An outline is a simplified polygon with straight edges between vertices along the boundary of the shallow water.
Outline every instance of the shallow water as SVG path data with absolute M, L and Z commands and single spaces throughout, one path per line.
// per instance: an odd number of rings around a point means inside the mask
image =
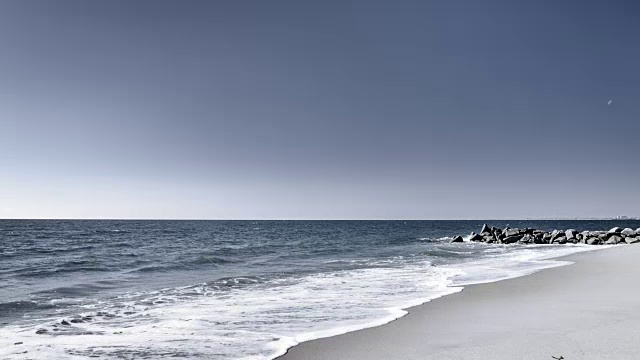
M 450 237 L 479 230 L 484 221 L 116 221 L 0 220 L 0 358 L 146 358 L 181 357 L 193 359 L 271 359 L 298 342 L 382 324 L 404 315 L 403 309 L 460 290 L 460 285 L 484 282 L 525 275 L 543 268 L 565 264 L 551 259 L 576 252 L 592 250 L 598 247 L 573 245 L 492 245 L 471 243 L 449 244 Z M 640 228 L 640 221 L 485 221 L 494 226 L 531 227 L 547 230 L 555 229 L 604 230 L 616 226 Z

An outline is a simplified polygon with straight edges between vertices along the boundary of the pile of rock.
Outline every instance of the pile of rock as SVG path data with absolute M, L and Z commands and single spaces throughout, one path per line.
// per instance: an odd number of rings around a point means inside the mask
M 621 229 L 623 228 L 616 227 L 608 231 L 585 231 L 579 232 L 573 228 L 565 231 L 557 230 L 550 232 L 529 228 L 524 229 L 510 228 L 501 229 L 484 224 L 479 234 L 474 232 L 471 233 L 467 241 L 491 243 L 504 244 L 518 243 L 523 244 L 563 244 L 570 243 L 577 244 L 579 243 L 592 245 L 611 244 L 620 244 L 622 243 L 631 244 L 640 242 L 640 228 L 634 230 L 630 228 Z M 457 236 L 450 242 L 461 242 L 465 241 L 462 236 Z

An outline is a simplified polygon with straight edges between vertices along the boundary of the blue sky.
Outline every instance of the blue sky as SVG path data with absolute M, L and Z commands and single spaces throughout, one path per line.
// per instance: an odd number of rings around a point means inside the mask
M 596 3 L 543 1 L 518 4 L 508 1 L 269 1 L 59 1 L 9 0 L 0 2 L 0 217 L 15 218 L 411 219 L 557 217 L 639 215 L 640 95 L 640 8 L 632 1 L 613 1 Z

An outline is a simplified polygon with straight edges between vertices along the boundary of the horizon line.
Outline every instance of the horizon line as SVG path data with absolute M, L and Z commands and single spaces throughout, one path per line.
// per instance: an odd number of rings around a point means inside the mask
M 7 220 L 38 220 L 47 221 L 51 220 L 68 221 L 511 221 L 515 220 L 522 221 L 559 221 L 566 220 L 579 221 L 602 220 L 640 220 L 640 217 L 636 216 L 625 217 L 626 218 L 608 217 L 542 217 L 520 218 L 446 218 L 440 219 L 428 218 L 422 219 L 384 218 L 361 218 L 343 219 L 321 218 L 302 218 L 298 219 L 294 218 L 232 218 L 234 219 L 214 218 L 0 218 L 0 221 Z

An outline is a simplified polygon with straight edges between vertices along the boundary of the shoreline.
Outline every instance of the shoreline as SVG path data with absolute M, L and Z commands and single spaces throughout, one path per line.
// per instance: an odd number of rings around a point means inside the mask
M 288 349 L 278 360 L 317 359 L 353 360 L 366 358 L 371 360 L 396 359 L 514 359 L 538 359 L 563 356 L 566 360 L 611 358 L 632 359 L 634 354 L 640 353 L 640 345 L 629 345 L 631 334 L 640 334 L 640 326 L 632 326 L 640 320 L 640 291 L 624 285 L 626 280 L 640 274 L 640 246 L 624 245 L 573 254 L 552 259 L 571 263 L 543 269 L 527 275 L 485 283 L 462 285 L 463 290 L 406 309 L 406 315 L 385 324 L 329 337 L 302 342 Z M 599 332 L 589 332 L 589 327 L 604 326 L 617 327 L 611 321 L 618 321 L 619 330 L 600 335 L 609 339 L 608 346 L 593 346 L 598 340 L 590 338 Z M 562 341 L 562 334 L 584 333 L 586 340 Z M 602 317 L 602 312 L 609 313 L 610 317 Z M 596 269 L 595 263 L 605 267 Z M 619 296 L 607 296 L 608 292 Z M 619 319 L 628 319 L 621 324 Z

